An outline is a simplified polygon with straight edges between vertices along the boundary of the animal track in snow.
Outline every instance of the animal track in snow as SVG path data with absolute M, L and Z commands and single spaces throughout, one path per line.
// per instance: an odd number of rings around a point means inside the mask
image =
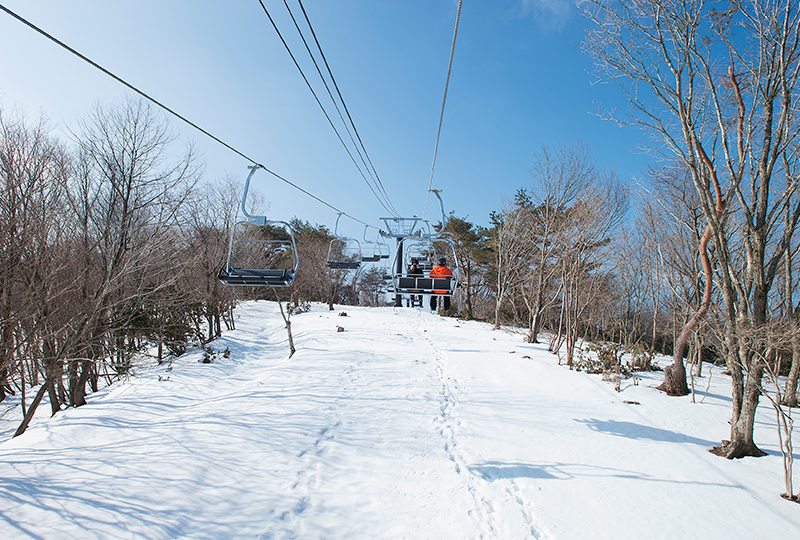
M 489 500 L 481 495 L 481 491 L 476 479 L 469 470 L 469 466 L 460 449 L 456 435 L 456 428 L 460 423 L 454 414 L 458 404 L 457 394 L 460 390 L 457 380 L 447 373 L 446 369 L 447 361 L 446 353 L 437 346 L 431 335 L 418 325 L 418 332 L 427 342 L 434 352 L 432 356 L 435 360 L 435 371 L 440 383 L 439 401 L 440 405 L 440 413 L 436 420 L 439 427 L 439 432 L 444 441 L 443 447 L 454 467 L 455 472 L 462 480 L 473 501 L 474 509 L 467 512 L 475 522 L 479 538 L 495 538 L 497 534 L 493 516 L 494 510 Z

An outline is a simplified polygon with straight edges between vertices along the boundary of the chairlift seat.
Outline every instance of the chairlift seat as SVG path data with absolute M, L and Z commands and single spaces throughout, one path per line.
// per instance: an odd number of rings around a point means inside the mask
M 361 260 L 351 261 L 334 261 L 330 260 L 327 262 L 327 266 L 332 269 L 359 269 Z
M 247 269 L 233 268 L 228 271 L 223 267 L 219 269 L 218 279 L 227 285 L 285 287 L 292 284 L 294 277 L 294 269 Z
M 381 259 L 380 255 L 373 255 L 371 256 L 362 256 L 361 259 L 362 262 L 379 262 Z
M 453 281 L 452 277 L 433 278 L 427 277 L 410 277 L 406 276 L 397 278 L 397 284 L 396 288 L 397 292 L 405 293 L 424 294 L 429 294 L 434 292 L 443 290 L 452 292 Z

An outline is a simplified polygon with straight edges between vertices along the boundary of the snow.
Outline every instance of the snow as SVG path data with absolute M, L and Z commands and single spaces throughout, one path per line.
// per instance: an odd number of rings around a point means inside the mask
M 707 451 L 728 435 L 730 382 L 717 368 L 697 381 L 700 404 L 690 398 L 670 398 L 655 390 L 661 374 L 644 374 L 637 386 L 628 378 L 618 393 L 598 376 L 570 371 L 541 345 L 524 344 L 518 333 L 492 330 L 488 324 L 439 317 L 417 309 L 341 307 L 331 313 L 324 304 L 291 318 L 297 353 L 289 360 L 286 332 L 275 302 L 248 302 L 237 308 L 237 328 L 211 344 L 215 352 L 229 348 L 231 355 L 203 365 L 201 350 L 188 353 L 171 364 L 140 369 L 135 377 L 91 395 L 87 406 L 63 411 L 49 420 L 47 403 L 24 435 L 8 441 L 19 418 L 2 403 L 0 458 L 0 538 L 367 539 L 513 539 L 772 538 L 800 532 L 800 505 L 783 500 L 783 471 L 773 409 L 762 401 L 755 438 L 768 457 L 728 461 Z

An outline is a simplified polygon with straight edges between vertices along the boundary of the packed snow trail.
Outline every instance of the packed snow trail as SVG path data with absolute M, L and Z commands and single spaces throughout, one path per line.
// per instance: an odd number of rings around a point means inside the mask
M 729 462 L 707 452 L 724 434 L 729 411 L 728 382 L 717 373 L 705 404 L 692 404 L 688 398 L 668 398 L 652 389 L 660 375 L 647 376 L 637 387 L 627 380 L 620 395 L 597 377 L 568 371 L 543 346 L 523 344 L 519 335 L 493 330 L 486 324 L 443 318 L 414 309 L 341 307 L 332 313 L 320 305 L 291 319 L 298 352 L 289 360 L 286 333 L 275 303 L 249 302 L 236 309 L 237 329 L 211 344 L 215 351 L 230 350 L 230 359 L 218 354 L 212 364 L 201 364 L 201 351 L 186 354 L 171 365 L 141 369 L 135 378 L 91 396 L 88 405 L 46 419 L 46 406 L 25 435 L 0 444 L 0 538 L 308 539 L 510 539 L 775 537 L 800 530 L 800 508 L 779 498 L 783 480 L 771 410 L 763 404 L 756 438 L 770 457 Z

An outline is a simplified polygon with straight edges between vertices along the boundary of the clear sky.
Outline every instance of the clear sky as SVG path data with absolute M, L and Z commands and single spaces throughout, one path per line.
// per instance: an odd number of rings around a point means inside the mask
M 257 0 L 141 0 L 133 1 L 85 0 L 0 0 L 4 5 L 254 159 L 336 207 L 377 227 L 388 212 L 378 203 L 330 127 Z M 626 110 L 621 92 L 613 86 L 593 84 L 591 60 L 580 51 L 587 22 L 570 0 L 464 0 L 433 185 L 442 190 L 446 209 L 482 225 L 488 224 L 488 214 L 522 187 L 529 187 L 533 156 L 542 146 L 583 141 L 603 168 L 614 169 L 622 180 L 630 181 L 644 172 L 649 159 L 638 149 L 648 138 L 635 128 L 623 128 L 595 116 L 598 107 Z M 395 208 L 402 216 L 423 215 L 456 15 L 458 0 L 302 0 L 362 140 Z M 98 102 L 110 103 L 129 93 L 123 86 L 0 11 L 0 107 L 18 109 L 31 119 L 43 113 L 56 131 L 65 131 Z M 337 213 L 262 172 L 256 185 L 270 204 L 269 217 L 286 221 L 293 216 L 333 227 Z M 214 181 L 226 174 L 247 175 L 247 161 L 174 118 L 170 123 L 180 135 L 195 142 L 204 155 L 207 180 Z M 321 98 L 326 94 L 288 16 L 283 0 L 263 0 Z M 361 236 L 364 227 L 343 219 L 339 232 Z M 425 217 L 439 219 L 438 204 L 432 198 Z M 286 1 L 301 16 L 296 0 Z M 334 118 L 335 108 L 323 102 Z

